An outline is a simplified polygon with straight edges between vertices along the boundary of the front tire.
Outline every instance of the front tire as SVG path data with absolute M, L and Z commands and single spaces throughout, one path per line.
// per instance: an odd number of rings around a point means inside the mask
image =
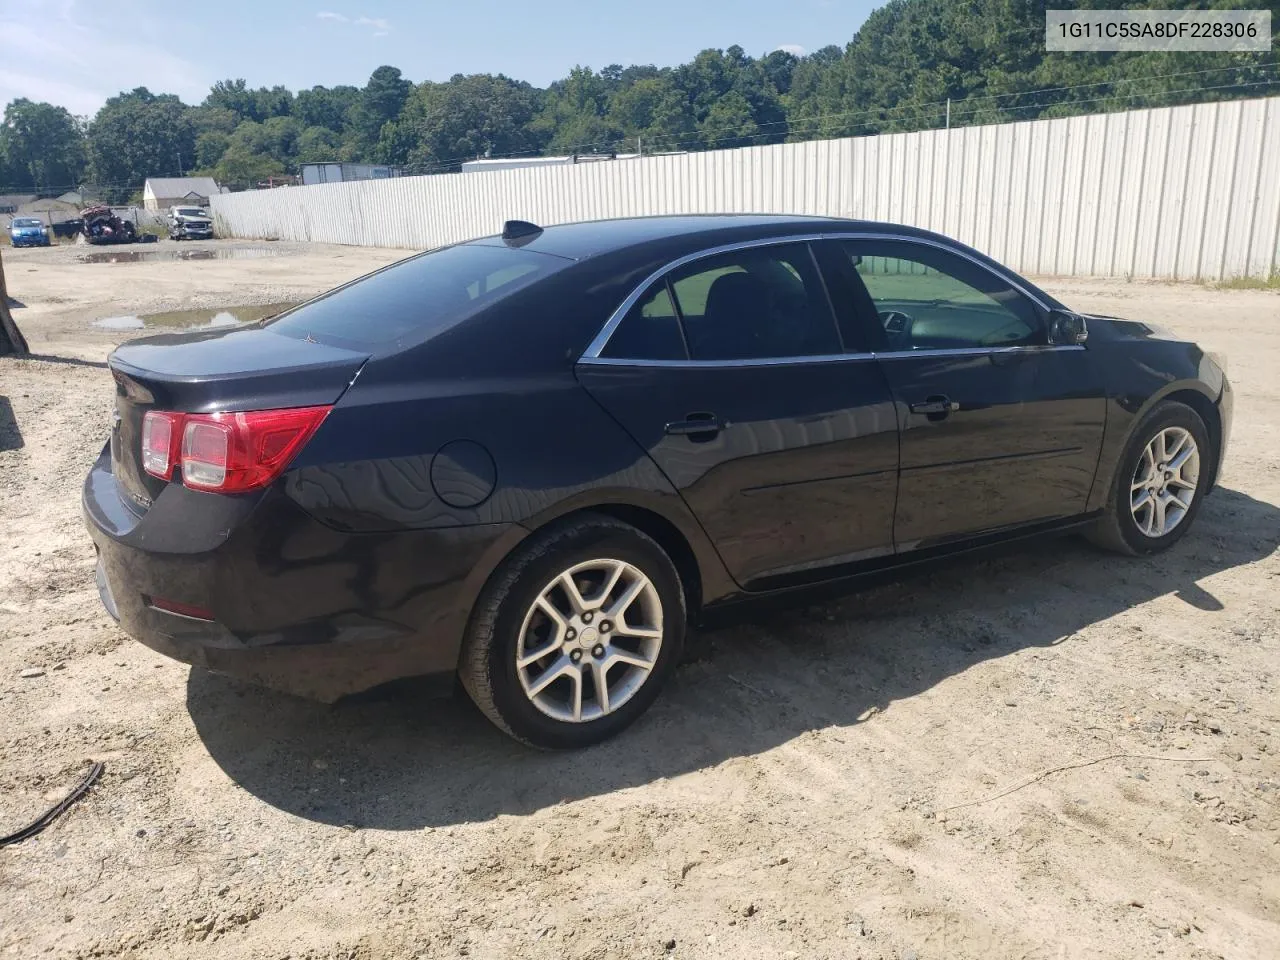
M 1105 549 L 1132 556 L 1153 554 L 1168 549 L 1186 534 L 1198 512 L 1211 475 L 1211 449 L 1208 431 L 1202 419 L 1191 407 L 1176 401 L 1165 401 L 1154 408 L 1133 433 L 1117 467 L 1104 516 L 1089 534 L 1091 541 Z
M 481 593 L 469 625 L 458 670 L 463 686 L 477 705 L 499 728 L 527 744 L 546 749 L 578 748 L 601 742 L 633 723 L 652 703 L 680 659 L 686 620 L 684 590 L 672 561 L 656 542 L 634 527 L 603 515 L 587 514 L 537 533 L 510 557 Z

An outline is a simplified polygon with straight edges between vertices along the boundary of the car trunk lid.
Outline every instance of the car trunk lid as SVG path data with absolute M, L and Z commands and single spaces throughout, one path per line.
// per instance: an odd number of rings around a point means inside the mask
M 193 413 L 264 410 L 332 404 L 342 396 L 369 357 L 367 353 L 279 335 L 257 325 L 234 329 L 158 336 L 125 343 L 113 352 L 108 362 L 117 387 L 111 441 L 113 471 L 127 503 L 144 513 L 167 482 L 144 472 L 142 464 L 142 424 L 147 411 L 158 410 Z

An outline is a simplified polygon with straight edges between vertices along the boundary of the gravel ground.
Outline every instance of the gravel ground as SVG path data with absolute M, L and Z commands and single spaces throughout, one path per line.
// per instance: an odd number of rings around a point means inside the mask
M 270 257 L 84 265 L 82 247 L 3 252 L 17 319 L 41 360 L 0 359 L 0 834 L 25 823 L 67 792 L 95 759 L 107 772 L 88 796 L 39 838 L 0 850 L 0 956 L 304 958 L 882 958 L 1256 958 L 1280 956 L 1280 559 L 1280 295 L 1161 284 L 1045 280 L 1070 305 L 1161 323 L 1227 353 L 1237 392 L 1236 426 L 1222 488 L 1208 500 L 1193 532 L 1171 553 L 1143 562 L 1102 555 L 1076 540 L 1057 541 L 699 636 L 670 689 L 634 730 L 593 750 L 554 756 L 526 751 L 493 729 L 465 699 L 426 702 L 412 686 L 327 707 L 255 690 L 167 660 L 122 636 L 99 606 L 78 508 L 79 482 L 105 438 L 112 392 L 103 358 L 124 333 L 93 329 L 91 319 L 156 310 L 298 300 L 404 255 L 404 251 L 217 242 L 180 249 L 271 249 Z

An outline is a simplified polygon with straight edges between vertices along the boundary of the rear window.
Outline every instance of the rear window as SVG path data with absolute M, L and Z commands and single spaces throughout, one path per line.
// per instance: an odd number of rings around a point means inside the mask
M 368 348 L 407 339 L 424 340 L 453 326 L 479 310 L 572 264 L 566 259 L 514 248 L 465 244 L 429 252 L 390 267 L 301 306 L 268 323 L 273 332 L 346 347 Z
M 38 219 L 28 218 L 15 218 L 12 222 L 13 226 L 18 227 L 34 227 L 42 225 L 42 221 Z

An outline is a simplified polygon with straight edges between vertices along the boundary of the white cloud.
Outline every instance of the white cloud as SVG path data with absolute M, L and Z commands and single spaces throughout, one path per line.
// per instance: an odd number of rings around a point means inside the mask
M 789 53 L 797 57 L 803 57 L 807 51 L 803 46 L 796 44 L 781 44 L 774 48 L 775 50 Z
M 386 18 L 377 17 L 361 16 L 353 18 L 341 13 L 326 11 L 316 13 L 317 18 L 335 23 L 348 24 L 358 28 L 368 28 L 374 31 L 371 36 L 378 37 L 389 35 L 390 23 Z
M 188 103 L 199 102 L 206 94 L 211 81 L 197 65 L 172 52 L 176 48 L 152 22 L 135 16 L 128 32 L 121 32 L 110 11 L 94 5 L 87 9 L 75 0 L 6 0 L 0 6 L 0 32 L 6 51 L 22 50 L 22 56 L 5 57 L 0 69 L 0 106 L 20 96 L 65 106 L 74 115 L 92 116 L 109 97 L 145 84 L 153 93 L 177 93 Z M 112 68 L 105 71 L 93 57 L 80 54 L 85 50 L 111 50 Z

